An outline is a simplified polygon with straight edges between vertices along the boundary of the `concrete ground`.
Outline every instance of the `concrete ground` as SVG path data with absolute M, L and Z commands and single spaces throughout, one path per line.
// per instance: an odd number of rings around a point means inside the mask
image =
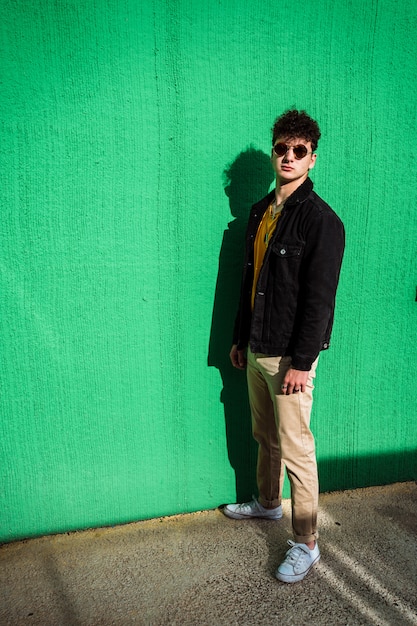
M 417 484 L 413 482 L 320 495 L 321 561 L 303 582 L 290 585 L 279 583 L 274 577 L 274 571 L 286 550 L 286 541 L 290 536 L 290 502 L 284 501 L 284 519 L 278 522 L 262 520 L 238 521 L 228 519 L 218 510 L 145 521 L 122 526 L 39 538 L 0 546 L 0 625 L 5 626 L 36 625 L 43 626 L 172 625 L 209 626 L 334 625 L 417 625 Z

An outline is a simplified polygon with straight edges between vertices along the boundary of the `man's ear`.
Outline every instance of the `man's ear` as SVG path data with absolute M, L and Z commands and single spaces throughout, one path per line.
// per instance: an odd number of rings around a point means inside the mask
M 311 162 L 309 166 L 309 170 L 313 169 L 315 165 L 316 157 L 317 159 L 317 154 L 313 153 L 311 158 Z

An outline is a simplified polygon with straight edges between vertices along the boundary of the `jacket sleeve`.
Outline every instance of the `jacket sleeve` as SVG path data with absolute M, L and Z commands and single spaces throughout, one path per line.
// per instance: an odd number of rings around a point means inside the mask
M 233 344 L 236 344 L 238 349 L 242 350 L 246 348 L 249 342 L 250 326 L 251 313 L 250 306 L 250 290 L 249 285 L 252 285 L 253 276 L 248 270 L 247 266 L 245 264 L 241 285 L 239 306 L 234 323 L 233 336 Z
M 260 219 L 274 192 L 272 192 L 258 203 L 253 206 L 250 213 L 245 234 L 245 251 L 240 290 L 239 306 L 235 321 L 233 332 L 233 344 L 237 345 L 238 349 L 242 349 L 246 348 L 249 342 L 251 315 L 251 295 L 253 279 L 253 245 Z
M 345 241 L 344 225 L 334 212 L 322 211 L 317 214 L 309 225 L 306 235 L 306 246 L 300 275 L 299 307 L 297 324 L 298 330 L 292 355 L 292 366 L 296 369 L 308 371 L 317 357 L 321 349 L 329 347 L 323 343 L 327 330 L 333 321 L 334 306 L 344 249 Z

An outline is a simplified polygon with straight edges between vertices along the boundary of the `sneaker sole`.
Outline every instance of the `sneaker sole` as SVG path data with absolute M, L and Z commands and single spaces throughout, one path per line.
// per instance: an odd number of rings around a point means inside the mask
M 308 574 L 314 566 L 316 564 L 320 561 L 320 554 L 312 563 L 308 569 L 304 573 L 297 575 L 291 576 L 284 574 L 282 574 L 277 571 L 275 577 L 280 581 L 285 583 L 289 583 L 289 584 L 302 581 Z

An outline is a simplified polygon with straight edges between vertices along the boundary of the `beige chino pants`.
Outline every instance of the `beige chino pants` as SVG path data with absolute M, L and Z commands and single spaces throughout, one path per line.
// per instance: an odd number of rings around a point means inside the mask
M 318 359 L 314 362 L 310 372 L 305 392 L 284 395 L 281 388 L 286 373 L 291 364 L 291 357 L 273 357 L 261 354 L 254 354 L 248 349 L 247 379 L 252 419 L 253 436 L 258 443 L 257 481 L 259 493 L 259 503 L 268 508 L 280 506 L 285 468 L 287 472 L 291 488 L 292 516 L 292 524 L 295 542 L 306 543 L 317 539 L 318 479 L 314 438 L 310 428 L 310 418 L 313 398 L 312 393 L 314 387 L 313 382 Z

